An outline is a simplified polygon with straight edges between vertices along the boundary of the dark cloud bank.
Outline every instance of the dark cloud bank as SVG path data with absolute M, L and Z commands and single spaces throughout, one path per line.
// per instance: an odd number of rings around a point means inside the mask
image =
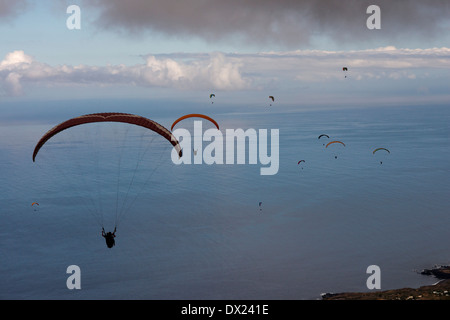
M 255 44 L 276 44 L 292 48 L 310 44 L 311 40 L 317 36 L 333 39 L 337 44 L 384 39 L 394 41 L 411 40 L 411 36 L 418 41 L 436 39 L 449 30 L 450 0 L 369 0 L 225 0 L 187 0 L 183 1 L 173 0 L 90 0 L 82 3 L 86 7 L 94 7 L 99 10 L 98 25 L 109 30 L 124 31 L 129 34 L 141 35 L 149 29 L 170 36 L 194 36 L 210 41 L 219 41 L 232 39 Z M 381 10 L 381 30 L 369 30 L 365 25 L 369 16 L 366 12 L 368 5 L 377 4 Z
M 27 8 L 27 1 L 25 0 L 13 0 L 15 1 L 7 0 L 0 0 L 0 22 L 11 19 L 24 12 Z

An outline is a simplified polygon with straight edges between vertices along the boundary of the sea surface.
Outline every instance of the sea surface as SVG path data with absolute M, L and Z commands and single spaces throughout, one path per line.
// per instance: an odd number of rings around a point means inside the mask
M 449 138 L 450 106 L 390 107 L 323 110 L 292 108 L 230 106 L 176 106 L 140 101 L 113 104 L 83 101 L 61 107 L 61 103 L 35 104 L 2 104 L 0 110 L 0 299 L 272 299 L 294 300 L 319 299 L 323 292 L 367 291 L 368 266 L 380 266 L 382 290 L 431 284 L 437 280 L 417 273 L 422 269 L 450 262 L 449 230 L 450 218 L 450 142 Z M 273 175 L 261 175 L 262 163 L 250 164 L 247 156 L 245 164 L 174 164 L 171 157 L 172 145 L 160 136 L 131 125 L 109 124 L 79 126 L 65 131 L 49 140 L 32 162 L 33 150 L 40 137 L 58 123 L 82 114 L 107 111 L 136 113 L 149 118 L 169 128 L 177 118 L 190 113 L 204 113 L 217 120 L 225 143 L 226 129 L 279 129 L 279 141 L 269 141 L 268 148 L 279 149 L 279 171 Z M 69 290 L 67 267 L 77 264 L 81 271 L 81 289 Z M 117 227 L 115 248 L 108 249 L 101 235 L 101 227 L 110 232 Z M 195 119 L 187 119 L 176 125 L 191 132 Z M 214 128 L 208 121 L 202 120 L 203 130 Z M 381 150 L 373 154 L 373 149 L 386 147 L 391 153 Z M 324 147 L 330 141 L 342 141 L 346 146 L 337 143 Z M 202 141 L 203 149 L 212 142 Z M 225 163 L 226 148 L 222 154 Z

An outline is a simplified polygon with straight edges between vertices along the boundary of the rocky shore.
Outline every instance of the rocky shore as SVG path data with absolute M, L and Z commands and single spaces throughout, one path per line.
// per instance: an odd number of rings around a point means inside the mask
M 328 293 L 322 295 L 322 300 L 450 300 L 450 266 L 436 266 L 431 269 L 425 269 L 420 273 L 423 275 L 433 276 L 441 281 L 433 285 L 425 286 L 416 289 L 412 288 L 405 288 L 392 290 L 368 292 Z

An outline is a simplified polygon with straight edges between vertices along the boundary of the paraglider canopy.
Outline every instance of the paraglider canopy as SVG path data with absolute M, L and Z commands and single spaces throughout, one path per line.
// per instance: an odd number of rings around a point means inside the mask
M 376 148 L 373 152 L 374 155 L 377 151 L 382 150 L 387 151 L 389 154 L 390 152 L 388 149 L 384 148 Z
M 161 135 L 173 145 L 177 151 L 180 158 L 182 155 L 182 151 L 179 143 L 169 130 L 158 123 L 144 117 L 125 113 L 97 113 L 95 114 L 90 114 L 70 119 L 64 122 L 59 124 L 48 131 L 39 141 L 35 147 L 32 158 L 34 162 L 37 155 L 42 146 L 52 137 L 60 132 L 72 127 L 84 124 L 98 122 L 119 122 L 132 124 L 147 128 Z
M 219 126 L 217 122 L 213 119 L 208 116 L 201 114 L 189 114 L 181 117 L 174 121 L 171 127 L 172 132 L 174 127 L 178 122 L 179 122 L 185 119 L 193 117 L 196 117 L 205 119 L 213 123 L 219 131 Z
M 329 142 L 326 146 L 326 148 L 330 145 L 336 143 L 342 144 L 344 147 L 345 145 L 343 142 L 339 141 L 331 141 L 333 142 Z

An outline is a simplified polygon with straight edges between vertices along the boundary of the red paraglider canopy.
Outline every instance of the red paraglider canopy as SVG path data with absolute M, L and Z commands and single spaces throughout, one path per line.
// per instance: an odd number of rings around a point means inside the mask
M 154 121 L 144 117 L 136 115 L 124 113 L 96 113 L 94 114 L 90 114 L 70 119 L 57 125 L 50 130 L 40 139 L 35 148 L 33 154 L 33 163 L 35 160 L 36 156 L 43 145 L 52 137 L 62 131 L 72 127 L 84 124 L 98 122 L 119 122 L 132 124 L 147 128 L 159 134 L 169 141 L 176 149 L 180 158 L 182 155 L 182 151 L 178 141 L 169 130 L 158 123 Z

